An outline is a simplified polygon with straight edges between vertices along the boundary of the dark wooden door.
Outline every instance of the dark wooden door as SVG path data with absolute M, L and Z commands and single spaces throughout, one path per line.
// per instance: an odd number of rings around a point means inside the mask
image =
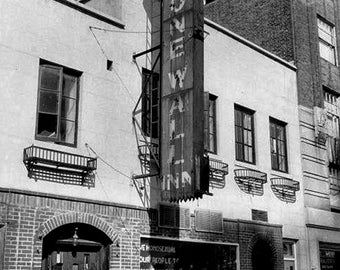
M 107 270 L 104 266 L 103 259 L 105 260 L 106 256 L 106 250 L 104 247 L 92 246 L 79 246 L 75 247 L 71 246 L 63 246 L 59 247 L 48 256 L 48 266 L 44 269 L 53 270 Z

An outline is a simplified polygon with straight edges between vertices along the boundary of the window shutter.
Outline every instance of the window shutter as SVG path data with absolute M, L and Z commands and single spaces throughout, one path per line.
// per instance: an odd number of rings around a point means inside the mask
M 222 212 L 206 210 L 201 209 L 195 211 L 195 225 L 196 231 L 209 232 L 214 232 L 219 233 L 223 232 L 223 217 Z
M 190 229 L 190 209 L 188 208 L 183 208 L 173 205 L 159 204 L 159 226 L 161 227 L 176 228 L 186 229 Z
M 175 227 L 176 225 L 176 214 L 175 207 L 170 205 L 159 204 L 159 226 L 162 227 Z
M 208 232 L 210 231 L 210 211 L 208 210 L 196 210 L 195 213 L 195 227 L 197 231 L 201 231 Z
M 37 115 L 36 136 L 42 139 L 52 141 L 58 141 L 60 132 L 60 114 L 61 106 L 62 84 L 62 68 L 45 65 L 40 67 L 39 82 L 38 96 Z
M 179 214 L 179 226 L 180 228 L 189 229 L 190 227 L 190 209 L 188 208 L 180 208 Z
M 266 211 L 259 210 L 253 209 L 251 210 L 252 214 L 252 220 L 257 221 L 269 222 L 268 221 L 268 212 Z
M 214 212 L 210 211 L 210 231 L 213 232 L 222 232 L 223 230 L 223 219 L 222 212 Z
M 204 92 L 204 149 L 208 151 L 209 150 L 209 92 Z

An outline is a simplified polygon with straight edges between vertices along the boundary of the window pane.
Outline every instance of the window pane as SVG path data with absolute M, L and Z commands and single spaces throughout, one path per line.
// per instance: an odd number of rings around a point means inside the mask
M 280 140 L 284 140 L 285 138 L 284 139 L 284 134 L 285 128 L 282 126 L 277 126 L 277 138 Z
M 271 154 L 271 158 L 272 168 L 274 169 L 278 169 L 277 156 L 276 154 Z
M 244 128 L 247 129 L 251 129 L 251 115 L 249 115 L 245 113 L 244 116 Z
M 215 146 L 214 148 L 215 144 L 214 136 L 215 135 L 211 134 L 209 136 L 209 149 L 211 152 L 215 152 Z
M 65 74 L 63 80 L 63 96 L 75 98 L 77 98 L 77 78 L 72 76 L 68 75 Z
M 245 160 L 249 162 L 253 162 L 253 151 L 251 150 L 254 150 L 250 147 L 245 147 L 245 149 L 247 152 Z
M 67 143 L 74 144 L 75 142 L 75 122 L 66 120 L 61 120 L 60 131 L 61 137 L 61 141 Z
M 62 100 L 61 118 L 66 119 L 75 121 L 76 117 L 76 100 L 64 97 Z
M 38 116 L 38 122 L 37 135 L 52 138 L 57 138 L 57 126 L 58 116 L 49 114 L 39 113 Z
M 244 133 L 245 137 L 244 135 L 244 144 L 247 145 L 251 146 L 253 145 L 252 140 L 252 132 L 250 131 L 245 130 Z
M 284 242 L 283 245 L 284 257 L 287 258 L 287 257 L 294 258 L 294 244 L 290 242 Z
M 242 115 L 240 111 L 236 110 L 235 111 L 235 124 L 238 126 L 242 126 Z
M 320 56 L 324 59 L 332 63 L 333 64 L 335 64 L 335 52 L 334 47 L 327 45 L 327 44 L 320 40 L 319 43 Z
M 284 263 L 284 270 L 295 270 L 295 266 L 294 261 L 285 260 Z
M 209 117 L 209 132 L 212 133 L 214 132 L 214 119 L 211 117 Z
M 40 91 L 39 110 L 39 112 L 51 113 L 56 114 L 58 113 L 58 101 L 59 97 L 57 92 L 44 91 Z
M 270 137 L 275 138 L 276 138 L 276 126 L 272 123 L 270 123 Z
M 271 142 L 271 153 L 277 153 L 277 143 L 276 139 L 273 139 L 272 137 Z
M 279 154 L 283 155 L 284 157 L 286 155 L 285 142 L 286 141 L 280 141 L 279 144 Z
M 319 37 L 325 41 L 326 42 L 330 44 L 333 44 L 332 35 L 331 36 L 331 31 L 325 32 L 324 30 L 320 29 L 319 30 Z
M 243 152 L 243 148 L 242 144 L 236 143 L 236 159 L 239 160 L 243 160 L 244 158 Z
M 50 90 L 59 91 L 59 82 L 61 69 L 45 67 L 41 67 L 40 80 L 40 88 L 48 89 Z
M 238 127 L 237 126 L 235 130 L 236 134 L 236 142 L 240 142 L 239 143 L 243 142 L 242 128 Z

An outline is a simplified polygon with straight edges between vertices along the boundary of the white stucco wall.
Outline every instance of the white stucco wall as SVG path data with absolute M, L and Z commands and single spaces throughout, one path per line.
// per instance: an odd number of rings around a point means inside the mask
M 82 155 L 93 155 L 85 146 L 86 142 L 108 163 L 128 176 L 140 171 L 135 140 L 131 118 L 131 114 L 141 90 L 141 77 L 138 69 L 132 61 L 133 53 L 145 50 L 146 35 L 142 33 L 134 34 L 128 32 L 145 31 L 146 17 L 141 1 L 124 1 L 123 7 L 125 30 L 102 21 L 55 1 L 37 0 L 23 1 L 15 0 L 7 1 L 0 1 L 0 97 L 2 106 L 0 106 L 0 124 L 2 131 L 0 137 L 0 187 L 11 188 L 108 201 L 141 205 L 139 197 L 130 180 L 98 160 L 98 165 L 95 189 L 34 180 L 27 177 L 27 172 L 22 160 L 22 150 L 32 144 Z M 40 58 L 83 72 L 80 80 L 78 128 L 78 143 L 76 148 L 68 147 L 35 140 L 35 133 L 39 62 Z M 98 44 L 88 26 L 103 28 L 109 31 L 93 30 L 102 48 Z M 113 71 L 106 71 L 106 56 L 113 61 Z M 141 57 L 140 61 L 145 65 L 145 59 Z
M 296 78 L 295 70 L 284 65 L 255 50 L 231 37 L 205 24 L 205 29 L 208 33 L 205 39 L 205 49 L 204 64 L 205 84 L 204 89 L 217 96 L 217 156 L 209 155 L 221 160 L 229 165 L 229 173 L 226 177 L 226 186 L 222 189 L 210 189 L 214 196 L 204 196 L 202 200 L 182 204 L 191 208 L 214 209 L 222 212 L 225 218 L 251 220 L 251 209 L 268 211 L 268 223 L 283 224 L 283 238 L 299 239 L 298 244 L 299 265 L 304 269 L 306 262 L 305 248 L 306 244 L 304 221 L 303 187 L 301 181 L 302 177 L 299 135 L 299 122 L 297 101 Z M 238 104 L 255 111 L 254 117 L 256 160 L 256 165 L 235 161 L 234 104 Z M 269 122 L 269 117 L 273 117 L 286 123 L 288 162 L 288 173 L 281 173 L 271 169 Z M 267 173 L 268 182 L 264 186 L 264 196 L 258 196 L 247 194 L 239 189 L 234 179 L 234 169 L 242 167 L 254 169 Z M 279 200 L 272 191 L 270 185 L 270 178 L 279 176 L 287 177 L 300 182 L 301 190 L 296 193 L 296 203 L 286 203 Z

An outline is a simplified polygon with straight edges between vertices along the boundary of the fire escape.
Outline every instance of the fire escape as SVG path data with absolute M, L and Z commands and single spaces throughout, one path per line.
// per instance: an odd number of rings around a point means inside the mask
M 160 76 L 155 70 L 160 58 L 160 53 L 159 53 L 153 65 L 151 70 L 143 69 L 142 76 L 142 91 L 132 114 L 132 120 L 137 144 L 138 156 L 140 162 L 141 174 L 132 176 L 133 183 L 138 192 L 140 197 L 142 200 L 144 205 L 147 205 L 149 201 L 149 194 L 146 187 L 150 187 L 151 178 L 158 177 L 160 172 L 159 151 L 159 132 L 160 104 Z M 133 56 L 134 60 L 140 56 L 154 51 L 160 48 L 158 46 L 151 49 Z

